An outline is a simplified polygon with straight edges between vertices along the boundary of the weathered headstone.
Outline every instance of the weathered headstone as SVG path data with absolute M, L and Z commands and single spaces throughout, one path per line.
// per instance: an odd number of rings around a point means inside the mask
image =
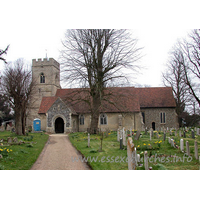
M 120 138 L 120 149 L 123 149 L 123 140 L 124 139 Z
M 18 142 L 18 138 L 16 136 L 13 140 L 14 143 L 17 143 Z
M 179 137 L 181 137 L 182 133 L 181 134 L 181 130 L 179 130 Z
M 189 143 L 190 142 L 186 141 L 186 153 L 189 157 L 190 156 L 190 152 Z
M 3 125 L 1 126 L 0 127 L 0 131 L 5 131 L 5 127 Z
M 153 138 L 154 136 L 154 132 L 152 128 L 151 129 L 151 134 Z
M 120 139 L 120 130 L 118 128 L 117 133 L 117 140 L 119 143 Z
M 177 131 L 175 129 L 175 137 L 177 137 Z
M 197 135 L 199 135 L 199 129 L 198 127 L 196 133 L 197 131 Z
M 11 131 L 12 127 L 8 124 L 7 123 L 6 131 Z
M 183 151 L 184 151 L 184 140 L 182 139 L 180 139 L 180 150 Z
M 195 139 L 195 135 L 194 130 L 192 130 L 191 135 L 193 139 Z
M 136 168 L 134 155 L 133 150 L 134 152 L 134 144 L 132 143 L 132 139 L 130 136 L 127 141 L 127 149 L 128 163 L 128 169 L 131 170 L 135 170 Z
M 123 136 L 122 134 L 123 139 L 122 137 L 123 141 L 123 145 L 126 146 L 126 133 L 127 132 L 123 131 Z
M 175 140 L 171 139 L 171 146 L 174 147 L 174 141 Z
M 146 150 L 144 153 L 144 158 L 145 170 L 149 170 L 148 163 L 148 154 Z
M 168 143 L 171 144 L 171 139 L 172 138 L 168 137 Z
M 163 141 L 167 140 L 166 139 L 166 133 L 164 131 Z
M 136 147 L 134 147 L 134 152 L 133 152 L 135 160 L 135 165 L 138 166 L 137 159 L 137 154 Z M 133 160 L 133 162 L 134 162 L 134 161 Z
M 140 154 L 137 154 L 137 162 L 140 162 Z
M 90 147 L 90 134 L 88 132 L 88 147 Z
M 151 142 L 152 134 L 152 130 L 150 128 L 150 140 Z
M 139 140 L 140 134 L 141 134 L 140 131 L 137 131 L 136 135 L 134 139 L 137 140 Z
M 170 136 L 172 136 L 172 131 L 170 129 Z
M 7 140 L 8 143 L 12 143 L 12 138 L 10 137 L 8 137 Z
M 159 139 L 159 136 L 157 131 L 156 134 L 157 139 Z
M 147 128 L 145 128 L 145 135 L 147 135 Z
M 198 145 L 197 141 L 194 142 L 195 150 L 195 157 L 198 161 Z
M 183 132 L 183 137 L 186 138 L 186 131 Z

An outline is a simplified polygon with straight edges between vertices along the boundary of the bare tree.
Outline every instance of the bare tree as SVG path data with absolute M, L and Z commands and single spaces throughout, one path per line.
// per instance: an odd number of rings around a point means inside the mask
M 8 45 L 5 50 L 1 50 L 0 48 L 0 60 L 2 60 L 6 63 L 7 63 L 5 58 L 1 57 L 6 54 L 7 54 L 7 53 L 9 46 L 10 45 Z
M 200 108 L 200 91 L 199 93 L 200 85 L 200 29 L 194 29 L 190 35 L 189 34 L 189 39 L 184 41 L 182 48 L 184 52 L 185 57 L 187 58 L 187 62 L 183 63 L 182 63 L 184 67 L 186 83 L 188 86 L 192 95 L 198 103 Z
M 64 70 L 64 80 L 79 87 L 85 88 L 89 88 L 88 93 L 88 97 L 91 110 L 91 130 L 97 130 L 98 124 L 98 120 L 100 112 L 100 108 L 105 95 L 105 89 L 109 86 L 119 82 L 123 80 L 128 80 L 128 79 L 124 72 L 127 70 L 136 70 L 137 66 L 136 67 L 135 63 L 140 57 L 140 48 L 136 48 L 137 40 L 132 38 L 130 33 L 126 30 L 104 29 L 82 29 L 78 30 L 67 30 L 63 44 L 63 49 L 61 52 L 61 57 L 62 59 L 61 64 Z
M 178 121 L 180 127 L 182 124 L 182 114 L 184 111 L 185 107 L 188 97 L 188 88 L 185 80 L 185 76 L 184 67 L 183 63 L 185 63 L 185 58 L 183 53 L 181 50 L 181 43 L 179 42 L 178 41 L 176 45 L 175 45 L 170 53 L 170 56 L 168 60 L 166 72 L 162 74 L 163 78 L 163 82 L 165 86 L 169 86 L 171 87 L 175 98 L 176 104 L 176 112 L 178 116 Z
M 27 70 L 24 63 L 23 59 L 19 59 L 13 64 L 11 63 L 7 64 L 4 70 L 2 77 L 1 87 L 1 91 L 7 98 L 15 113 L 15 120 L 16 134 L 21 135 L 25 135 L 25 126 L 26 112 L 31 96 L 33 93 L 34 83 L 32 80 L 32 76 L 31 71 Z

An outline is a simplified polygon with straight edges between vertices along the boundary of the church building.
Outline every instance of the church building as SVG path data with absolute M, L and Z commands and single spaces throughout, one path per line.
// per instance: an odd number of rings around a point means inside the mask
M 91 118 L 90 106 L 87 102 L 88 98 L 88 88 L 70 88 L 62 89 L 60 85 L 60 65 L 54 58 L 47 59 L 32 59 L 32 78 L 36 83 L 34 96 L 33 98 L 27 114 L 27 126 L 33 126 L 34 119 L 40 119 L 41 123 L 41 129 L 50 133 L 66 133 L 78 131 L 81 132 L 86 131 L 90 128 Z M 177 115 L 175 110 L 176 106 L 175 100 L 172 92 L 172 88 L 168 87 L 151 87 L 147 88 L 123 87 L 113 87 L 109 88 L 106 88 L 107 99 L 104 100 L 100 109 L 99 124 L 100 131 L 113 130 L 124 127 L 128 129 L 140 130 L 144 130 L 144 128 L 153 128 L 155 131 L 161 128 L 178 128 L 178 124 Z

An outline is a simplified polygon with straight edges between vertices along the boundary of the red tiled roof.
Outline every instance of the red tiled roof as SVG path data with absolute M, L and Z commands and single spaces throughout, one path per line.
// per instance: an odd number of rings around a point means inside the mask
M 43 97 L 42 99 L 38 113 L 38 114 L 47 113 L 47 112 L 56 100 L 58 97 L 54 96 L 56 97 Z
M 115 87 L 111 88 L 107 88 L 105 92 L 106 95 L 99 112 L 139 112 L 140 108 L 169 107 L 174 107 L 176 106 L 174 98 L 172 93 L 172 89 L 169 87 L 144 88 L 125 87 Z M 43 97 L 40 108 L 38 113 L 46 113 L 53 104 L 58 97 L 59 97 L 65 102 L 69 105 L 72 106 L 77 113 L 86 113 L 90 112 L 90 106 L 88 103 L 90 98 L 88 97 L 89 89 L 75 88 L 73 89 L 58 89 L 55 97 Z
M 176 107 L 175 99 L 174 98 L 171 87 L 152 87 L 148 88 L 135 88 L 136 91 L 139 96 L 140 106 L 140 108 L 150 108 L 159 107 L 157 108 L 166 107 Z

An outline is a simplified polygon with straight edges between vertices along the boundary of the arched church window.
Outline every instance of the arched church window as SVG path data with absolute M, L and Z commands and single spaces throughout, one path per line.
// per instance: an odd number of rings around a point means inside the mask
M 41 73 L 40 76 L 40 83 L 45 83 L 45 78 L 44 73 Z
M 80 115 L 80 125 L 84 125 L 84 115 Z
M 100 117 L 100 124 L 102 125 L 106 125 L 107 123 L 107 115 L 105 114 L 101 114 Z

